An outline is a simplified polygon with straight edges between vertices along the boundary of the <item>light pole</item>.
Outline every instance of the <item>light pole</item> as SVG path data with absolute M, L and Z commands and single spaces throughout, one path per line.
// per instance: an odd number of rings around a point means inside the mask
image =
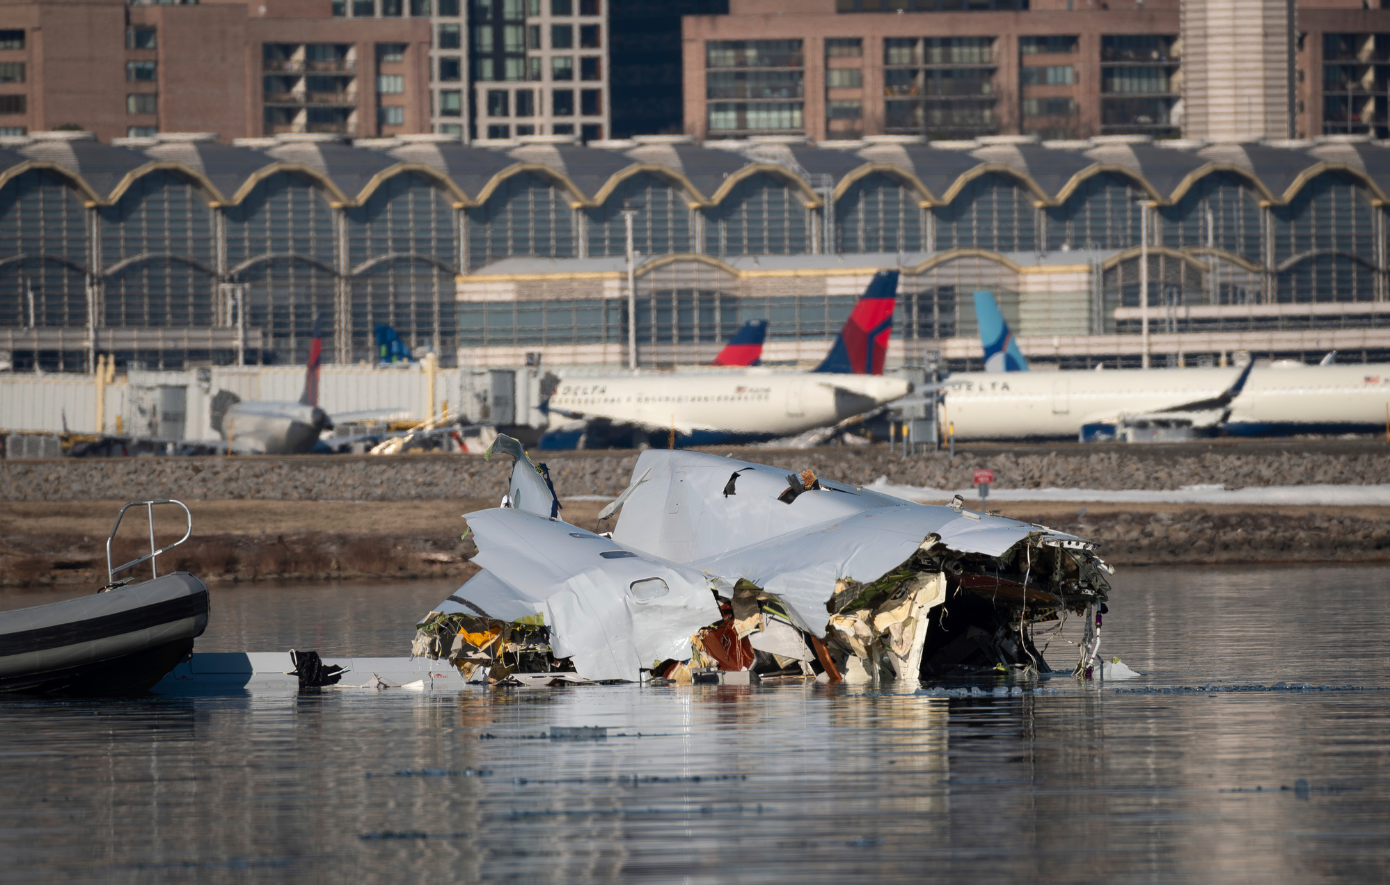
M 635 271 L 635 257 L 633 220 L 638 210 L 633 208 L 625 201 L 622 213 L 625 222 L 628 287 L 628 361 L 630 370 L 637 370 Z
M 1148 254 L 1149 228 L 1149 209 L 1156 204 L 1149 200 L 1139 200 L 1141 212 L 1141 254 L 1140 277 L 1140 309 L 1142 332 L 1142 369 L 1150 369 L 1150 336 L 1148 294 L 1149 278 Z

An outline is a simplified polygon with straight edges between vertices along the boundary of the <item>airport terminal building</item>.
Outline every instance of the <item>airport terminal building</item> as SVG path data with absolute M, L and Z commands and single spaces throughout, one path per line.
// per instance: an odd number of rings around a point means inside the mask
M 167 134 L 107 144 L 67 131 L 0 139 L 0 344 L 17 370 L 85 371 L 99 352 L 152 369 L 304 361 L 317 316 L 322 320 L 326 360 L 351 364 L 374 359 L 374 325 L 391 325 L 412 348 L 436 350 L 445 365 L 486 365 L 625 366 L 628 361 L 627 209 L 632 215 L 638 364 L 660 366 L 706 362 L 744 319 L 769 318 L 767 361 L 805 364 L 819 359 L 873 271 L 898 267 L 902 272 L 891 362 L 918 363 L 935 351 L 959 369 L 980 358 L 970 292 L 995 291 L 1029 359 L 1083 368 L 1099 361 L 1137 365 L 1141 354 L 1141 257 L 1147 250 L 1150 345 L 1156 365 L 1202 362 L 1235 351 L 1306 358 L 1337 348 L 1346 360 L 1390 357 L 1390 262 L 1386 253 L 1390 145 L 1355 135 L 1247 143 L 1206 143 L 1125 135 L 1066 142 L 1006 135 L 947 142 L 888 135 L 813 145 L 800 136 L 700 142 L 678 135 L 580 143 L 564 135 L 463 144 L 455 135 L 423 135 L 349 142 L 338 136 L 297 134 L 219 144 L 213 136 Z

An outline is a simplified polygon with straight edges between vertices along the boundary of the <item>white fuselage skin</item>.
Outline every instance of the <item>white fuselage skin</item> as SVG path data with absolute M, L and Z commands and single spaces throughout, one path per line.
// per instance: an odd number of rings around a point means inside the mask
M 823 427 L 908 395 L 911 386 L 903 379 L 867 375 L 776 372 L 762 368 L 737 371 L 682 374 L 643 374 L 562 380 L 549 401 L 552 412 L 579 414 L 585 419 L 600 418 L 657 429 L 672 428 L 683 434 L 704 431 L 741 436 L 784 437 Z M 567 419 L 552 414 L 551 429 L 564 424 Z
M 1166 369 L 952 374 L 944 383 L 945 403 L 940 419 L 953 425 L 956 439 L 1017 439 L 1035 437 L 1077 437 L 1082 425 L 1148 413 L 1219 396 L 1238 380 L 1240 368 L 1214 369 Z M 1277 428 L 1289 432 L 1305 426 L 1310 432 L 1385 426 L 1390 398 L 1390 364 L 1353 364 L 1323 366 L 1255 367 L 1233 403 L 1225 426 L 1237 433 L 1247 430 L 1253 435 L 1263 428 Z

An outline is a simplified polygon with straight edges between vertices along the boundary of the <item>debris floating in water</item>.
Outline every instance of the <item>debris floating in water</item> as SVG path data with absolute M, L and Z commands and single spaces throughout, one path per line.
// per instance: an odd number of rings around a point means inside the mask
M 874 685 L 997 670 L 1035 676 L 1050 671 L 1043 654 L 1070 614 L 1082 617 L 1083 634 L 1074 674 L 1088 680 L 1138 676 L 1117 659 L 1102 663 L 1098 650 L 1112 569 L 1096 555 L 1096 544 L 1047 527 L 954 507 L 925 506 L 820 477 L 810 470 L 788 470 L 691 451 L 647 450 L 637 459 L 630 485 L 600 516 L 619 516 L 610 533 L 589 532 L 565 523 L 543 465 L 533 464 L 517 442 L 500 435 L 492 450 L 512 455 L 513 467 L 502 507 L 466 514 L 482 570 L 421 620 L 411 654 L 449 662 L 470 682 L 521 685 L 637 681 L 750 685 L 765 679 L 787 678 Z

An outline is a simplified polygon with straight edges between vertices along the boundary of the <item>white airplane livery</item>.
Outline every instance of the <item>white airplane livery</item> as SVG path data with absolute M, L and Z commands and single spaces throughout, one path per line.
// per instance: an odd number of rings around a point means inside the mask
M 1308 433 L 1366 432 L 1385 429 L 1390 398 L 1390 365 L 1274 366 L 1252 369 L 1172 369 L 952 374 L 943 384 L 944 398 L 943 420 L 953 425 L 957 440 L 1077 437 L 1085 425 L 1111 423 L 1124 419 L 1164 419 L 1186 423 L 1195 428 L 1220 428 L 1231 436 L 1269 436 Z
M 957 440 L 1078 437 L 1086 426 L 1140 420 L 1162 421 L 1239 436 L 1274 436 L 1296 434 L 1367 432 L 1385 429 L 1390 418 L 1390 364 L 1308 365 L 1281 362 L 1262 367 L 1038 372 L 1029 370 L 1020 353 L 1010 370 L 951 374 L 942 384 L 943 398 L 942 422 L 952 426 Z M 990 293 L 975 293 L 981 314 L 998 313 Z M 995 322 L 994 338 L 1011 339 L 1000 315 Z
M 539 449 L 550 449 L 648 445 L 665 446 L 673 433 L 679 446 L 764 441 L 830 425 L 907 395 L 912 389 L 906 380 L 881 376 L 896 298 L 897 271 L 883 271 L 875 275 L 822 364 L 812 372 L 779 372 L 757 368 L 699 373 L 632 375 L 562 380 L 547 402 L 552 426 L 540 440 Z

